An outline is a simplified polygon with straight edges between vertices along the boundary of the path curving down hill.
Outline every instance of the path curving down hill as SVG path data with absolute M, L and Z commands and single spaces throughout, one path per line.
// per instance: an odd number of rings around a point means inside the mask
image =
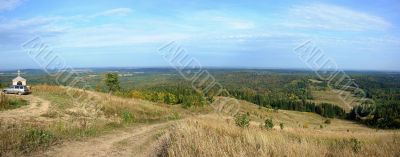
M 61 145 L 53 147 L 46 152 L 38 156 L 74 157 L 78 156 L 83 157 L 107 157 L 111 156 L 126 157 L 134 157 L 153 156 L 153 147 L 157 140 L 155 137 L 158 135 L 162 134 L 165 129 L 173 123 L 167 122 L 158 124 L 146 125 L 128 128 L 124 130 L 120 130 L 98 137 L 92 138 L 82 141 L 76 141 L 66 142 Z

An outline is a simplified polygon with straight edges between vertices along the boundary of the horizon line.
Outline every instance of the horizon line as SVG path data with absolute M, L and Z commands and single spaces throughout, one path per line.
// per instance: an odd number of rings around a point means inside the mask
M 291 70 L 306 71 L 313 72 L 317 70 L 315 70 L 307 68 L 294 68 L 274 67 L 249 67 L 229 66 L 204 66 L 200 68 L 209 69 L 227 69 L 248 70 Z M 85 69 L 147 69 L 151 68 L 160 69 L 176 69 L 175 67 L 167 66 L 105 66 L 101 67 L 81 67 L 71 68 L 74 69 L 78 70 Z M 317 71 L 350 71 L 369 72 L 400 72 L 400 70 L 388 70 L 384 69 L 380 70 L 374 69 L 353 69 L 347 68 L 349 69 L 336 69 L 338 70 L 330 69 L 321 69 Z M 43 68 L 6 68 L 4 69 L 0 69 L 0 71 L 6 72 L 6 71 L 27 70 L 39 70 L 44 71 Z M 56 70 L 64 70 L 62 69 L 46 69 L 51 71 Z M 200 69 L 198 68 L 184 68 L 187 69 Z M 179 67 L 185 67 L 183 66 L 176 66 Z

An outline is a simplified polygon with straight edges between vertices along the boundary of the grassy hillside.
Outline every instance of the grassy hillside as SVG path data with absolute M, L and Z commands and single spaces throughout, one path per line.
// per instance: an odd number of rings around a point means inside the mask
M 347 91 L 337 90 L 333 89 L 319 90 L 315 88 L 311 91 L 313 98 L 311 101 L 318 104 L 323 103 L 335 104 L 336 105 L 342 108 L 347 112 L 348 112 L 355 106 L 360 104 L 360 98 L 355 97 L 351 92 Z
M 13 117 L 11 121 L 0 121 L 0 145 L 2 146 L 0 150 L 0 156 L 18 156 L 46 149 L 50 146 L 58 144 L 66 140 L 74 140 L 96 136 L 121 128 L 138 124 L 146 124 L 178 119 L 182 118 L 187 113 L 178 107 L 173 106 L 169 106 L 136 99 L 128 99 L 112 96 L 102 93 L 86 91 L 57 86 L 39 85 L 33 87 L 33 95 L 49 101 L 50 104 L 41 115 L 29 115 L 29 118 L 22 115 Z M 25 110 L 17 111 L 20 113 L 27 113 L 38 110 L 44 106 L 44 102 L 35 102 L 36 103 Z M 7 113 L 0 112 L 5 118 Z
M 164 143 L 168 149 L 159 151 L 170 155 L 182 157 L 187 156 L 397 156 L 400 152 L 398 148 L 400 141 L 400 137 L 399 133 L 389 132 L 354 132 L 348 133 L 340 131 L 326 131 L 317 129 L 289 128 L 269 130 L 261 129 L 258 124 L 253 124 L 248 128 L 243 129 L 235 126 L 232 122 L 222 117 L 214 116 L 208 116 L 201 118 L 191 119 L 176 125 L 169 135 L 163 137 L 160 143 Z
M 304 112 L 284 110 L 277 110 L 266 108 L 261 108 L 254 104 L 250 103 L 246 101 L 239 101 L 241 105 L 240 106 L 240 113 L 250 113 L 250 118 L 255 122 L 262 123 L 266 119 L 272 119 L 276 126 L 276 128 L 279 128 L 279 124 L 283 123 L 286 128 L 304 128 L 306 127 L 310 129 L 324 130 L 339 131 L 348 131 L 346 130 L 353 131 L 371 131 L 374 129 L 370 129 L 362 125 L 349 121 L 338 119 L 334 119 L 326 118 L 314 113 L 308 112 Z M 326 124 L 326 120 L 330 120 L 330 124 Z M 222 98 L 225 99 L 232 99 L 230 98 Z
M 241 128 L 236 126 L 233 117 L 217 115 L 209 115 L 190 119 L 178 124 L 166 135 L 161 138 L 159 142 L 161 149 L 157 150 L 159 154 L 167 154 L 171 156 L 278 156 L 395 156 L 400 154 L 398 147 L 400 143 L 400 133 L 397 131 L 378 131 L 353 123 L 341 120 L 334 120 L 329 124 L 323 123 L 326 119 L 316 114 L 291 111 L 275 111 L 257 107 L 253 104 L 241 101 L 241 112 L 249 112 L 251 121 L 249 128 Z M 260 127 L 262 119 L 272 118 L 275 126 L 271 131 Z M 279 123 L 283 123 L 283 129 L 279 128 Z
M 138 99 L 121 98 L 103 93 L 88 91 L 65 87 L 42 85 L 33 87 L 33 94 L 51 101 L 54 103 L 53 107 L 49 113 L 51 115 L 58 114 L 79 117 L 95 117 L 99 118 L 103 117 L 108 118 L 115 117 L 124 118 L 124 114 L 132 114 L 134 122 L 148 122 L 160 120 L 167 120 L 174 116 L 173 111 L 164 104 L 159 104 Z

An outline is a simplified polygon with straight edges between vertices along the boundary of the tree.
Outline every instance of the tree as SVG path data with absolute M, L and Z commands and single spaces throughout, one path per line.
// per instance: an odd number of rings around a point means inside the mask
M 108 88 L 110 92 L 115 92 L 120 90 L 120 86 L 119 77 L 117 73 L 108 73 L 105 75 L 105 79 L 104 81 Z

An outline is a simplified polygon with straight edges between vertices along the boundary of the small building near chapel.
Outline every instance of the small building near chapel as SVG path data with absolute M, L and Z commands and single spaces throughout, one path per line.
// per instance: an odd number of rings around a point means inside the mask
M 18 76 L 12 80 L 14 86 L 15 85 L 21 85 L 26 86 L 27 84 L 26 78 L 25 80 L 24 78 L 20 76 L 20 70 L 18 70 Z

